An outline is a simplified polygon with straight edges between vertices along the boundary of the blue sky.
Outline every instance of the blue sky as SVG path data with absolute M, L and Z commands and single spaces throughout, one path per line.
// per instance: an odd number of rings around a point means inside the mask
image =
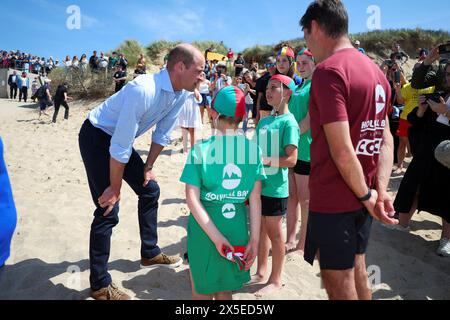
M 189 41 L 198 40 L 213 40 L 222 41 L 236 52 L 250 46 L 257 44 L 274 44 L 280 41 L 304 36 L 297 23 L 311 0 L 260 1 L 254 0 L 129 0 L 125 1 L 85 0 L 22 0 L 19 5 L 14 1 L 2 2 L 2 11 L 8 13 L 2 15 L 3 24 L 9 31 L 1 33 L 0 49 L 13 50 L 17 49 L 41 56 L 53 56 L 62 59 L 67 54 L 72 55 L 90 54 L 93 50 L 106 51 L 116 48 L 124 39 L 135 39 L 144 45 L 160 39 Z M 368 15 L 367 8 L 371 5 L 377 5 L 381 11 L 381 29 L 422 27 L 428 29 L 441 29 L 450 31 L 450 12 L 448 8 L 448 0 L 426 1 L 412 0 L 408 1 L 370 0 L 344 0 L 350 17 L 350 33 L 369 31 L 367 25 Z M 66 26 L 66 22 L 70 15 L 66 11 L 70 5 L 77 5 L 81 11 L 81 30 L 69 30 Z

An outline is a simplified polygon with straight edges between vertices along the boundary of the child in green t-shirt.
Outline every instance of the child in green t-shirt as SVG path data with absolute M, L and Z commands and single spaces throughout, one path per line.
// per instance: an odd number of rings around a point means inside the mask
M 208 300 L 232 300 L 231 292 L 241 289 L 250 279 L 250 269 L 257 255 L 261 220 L 261 180 L 266 179 L 261 158 L 261 151 L 256 142 L 248 140 L 244 135 L 238 135 L 237 130 L 246 113 L 244 94 L 238 87 L 230 86 L 220 90 L 212 104 L 212 113 L 218 135 L 195 145 L 191 151 L 180 181 L 186 183 L 186 198 L 191 214 L 189 219 L 187 232 L 188 252 L 192 286 L 193 298 Z M 250 198 L 250 234 L 249 236 L 247 211 L 244 202 Z
M 255 296 L 264 296 L 282 287 L 281 276 L 285 253 L 285 242 L 282 229 L 282 219 L 286 213 L 289 194 L 288 169 L 296 166 L 300 131 L 298 124 L 293 115 L 289 112 L 288 103 L 295 88 L 295 83 L 291 78 L 283 75 L 275 75 L 270 79 L 266 91 L 267 102 L 275 109 L 272 115 L 261 120 L 256 128 L 256 136 L 263 153 L 263 161 L 266 170 L 267 180 L 263 181 L 261 202 L 262 206 L 262 222 L 258 260 L 258 267 L 257 272 L 252 282 L 262 282 L 266 275 L 268 262 L 270 243 L 272 248 L 272 271 L 266 286 L 257 292 Z
M 297 87 L 289 103 L 289 110 L 294 116 L 300 127 L 300 139 L 298 151 L 298 157 L 296 166 L 289 172 L 289 184 L 290 190 L 289 195 L 288 210 L 286 220 L 287 237 L 286 246 L 286 253 L 290 252 L 299 255 L 303 258 L 303 254 L 306 240 L 307 224 L 309 212 L 309 200 L 310 148 L 312 141 L 310 126 L 309 106 L 310 96 L 311 82 L 315 67 L 315 61 L 313 55 L 308 49 L 305 48 L 297 53 L 297 69 L 304 81 L 301 85 Z M 298 243 L 296 243 L 297 232 L 300 215 L 301 215 L 300 235 Z

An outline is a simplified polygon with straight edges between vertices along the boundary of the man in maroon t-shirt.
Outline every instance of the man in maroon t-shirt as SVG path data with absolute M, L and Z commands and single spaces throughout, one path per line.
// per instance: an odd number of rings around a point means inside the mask
M 312 264 L 317 253 L 319 258 L 322 279 L 330 299 L 371 299 L 372 295 L 366 270 L 365 257 L 373 217 L 385 223 L 394 224 L 398 222 L 392 218 L 394 213 L 391 199 L 387 191 L 393 160 L 393 139 L 390 133 L 387 115 L 390 98 L 390 86 L 380 69 L 366 56 L 354 49 L 348 37 L 348 15 L 342 2 L 338 0 L 317 0 L 310 5 L 300 21 L 308 47 L 319 62 L 313 76 L 310 98 L 310 111 L 312 138 L 311 153 L 310 198 L 310 211 L 305 251 L 305 260 Z

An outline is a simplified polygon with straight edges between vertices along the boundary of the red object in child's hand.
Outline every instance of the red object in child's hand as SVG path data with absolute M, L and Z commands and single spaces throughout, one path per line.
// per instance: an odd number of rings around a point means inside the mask
M 234 252 L 234 254 L 228 247 L 224 246 L 223 248 L 223 252 L 229 261 L 233 262 L 238 264 L 241 271 L 245 269 L 245 262 L 243 258 L 246 250 L 246 246 L 233 246 Z

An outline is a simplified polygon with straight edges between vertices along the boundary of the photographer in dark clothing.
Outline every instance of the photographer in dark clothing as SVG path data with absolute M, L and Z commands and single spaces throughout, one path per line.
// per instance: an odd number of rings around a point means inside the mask
M 437 161 L 435 157 L 436 147 L 443 141 L 450 139 L 450 66 L 448 62 L 443 69 L 445 73 L 445 81 L 441 83 L 441 88 L 445 90 L 444 97 L 440 94 L 419 97 L 419 106 L 409 114 L 408 119 L 415 131 L 418 139 L 415 145 L 414 157 L 401 183 L 394 205 L 395 209 L 399 214 L 400 223 L 397 228 L 404 231 L 409 231 L 409 223 L 416 210 L 423 211 L 442 217 L 443 221 L 442 237 L 437 252 L 440 256 L 450 257 L 450 208 L 448 201 L 450 186 L 450 170 Z M 434 82 L 438 77 L 434 76 Z
M 429 87 L 435 86 L 435 91 L 438 92 L 446 91 L 445 66 L 450 60 L 450 53 L 442 54 L 439 53 L 439 46 L 434 48 L 420 66 L 417 67 L 414 71 L 411 84 L 414 89 L 423 89 Z M 438 68 L 433 67 L 433 62 L 440 60 Z M 450 40 L 447 44 L 450 44 Z
M 56 93 L 54 97 L 54 109 L 55 107 L 53 118 L 53 123 L 56 123 L 60 107 L 62 105 L 65 109 L 64 119 L 68 121 L 69 115 L 69 106 L 67 102 L 72 99 L 72 98 L 68 96 L 68 84 L 66 83 L 62 83 L 64 84 L 58 86 Z

